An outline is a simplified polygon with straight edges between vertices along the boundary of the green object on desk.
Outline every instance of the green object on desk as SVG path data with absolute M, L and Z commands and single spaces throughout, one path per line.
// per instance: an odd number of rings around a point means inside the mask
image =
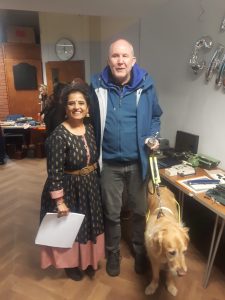
M 187 160 L 192 166 L 193 167 L 198 167 L 206 169 L 211 169 L 215 168 L 219 165 L 220 161 L 216 159 L 206 155 L 202 154 L 190 154 L 190 152 L 187 156 Z
M 187 161 L 189 162 L 187 163 L 190 163 L 192 167 L 198 167 L 199 166 L 199 162 L 198 157 L 197 155 L 190 155 Z

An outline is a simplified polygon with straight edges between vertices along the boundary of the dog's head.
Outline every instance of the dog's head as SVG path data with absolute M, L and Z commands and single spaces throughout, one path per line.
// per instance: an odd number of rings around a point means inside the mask
M 163 264 L 167 264 L 170 272 L 174 275 L 182 276 L 186 274 L 187 268 L 185 258 L 185 253 L 186 253 L 189 241 L 188 228 L 184 227 L 180 224 L 174 223 L 176 224 L 169 224 L 160 229 L 160 225 L 158 228 L 152 235 L 149 240 L 150 244 L 150 251 L 153 256 Z

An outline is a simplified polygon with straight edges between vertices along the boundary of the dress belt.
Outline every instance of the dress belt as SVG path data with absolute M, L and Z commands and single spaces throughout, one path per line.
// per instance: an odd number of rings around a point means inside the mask
M 81 176 L 85 176 L 97 169 L 97 165 L 98 167 L 97 163 L 93 163 L 95 164 L 89 165 L 79 170 L 64 170 L 64 173 L 68 174 Z

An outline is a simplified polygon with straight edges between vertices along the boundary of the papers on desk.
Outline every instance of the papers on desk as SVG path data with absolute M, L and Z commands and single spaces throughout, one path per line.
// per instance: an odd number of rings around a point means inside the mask
M 40 226 L 35 240 L 35 244 L 50 246 L 54 247 L 67 248 L 71 248 L 74 242 L 79 230 L 84 218 L 84 214 L 70 213 L 69 212 L 68 216 L 58 218 L 56 213 L 47 213 L 43 219 Z
M 14 121 L 0 121 L 0 126 L 14 126 L 16 122 Z
M 182 180 L 178 180 L 177 182 L 182 185 L 189 190 L 195 193 L 199 193 L 207 191 L 209 189 L 216 187 L 216 185 L 220 183 L 220 182 L 221 181 L 212 179 L 206 176 L 202 176 L 200 177 L 196 177 L 189 179 Z
M 212 179 L 216 179 L 220 181 L 220 184 L 225 184 L 225 171 L 219 169 L 207 170 L 206 169 L 204 170 Z

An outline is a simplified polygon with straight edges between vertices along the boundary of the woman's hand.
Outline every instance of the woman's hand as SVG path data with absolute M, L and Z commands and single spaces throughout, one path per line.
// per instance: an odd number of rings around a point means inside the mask
M 66 205 L 63 200 L 62 201 L 61 199 L 57 201 L 57 207 L 58 213 L 58 217 L 67 216 L 69 212 L 69 210 L 67 206 Z

